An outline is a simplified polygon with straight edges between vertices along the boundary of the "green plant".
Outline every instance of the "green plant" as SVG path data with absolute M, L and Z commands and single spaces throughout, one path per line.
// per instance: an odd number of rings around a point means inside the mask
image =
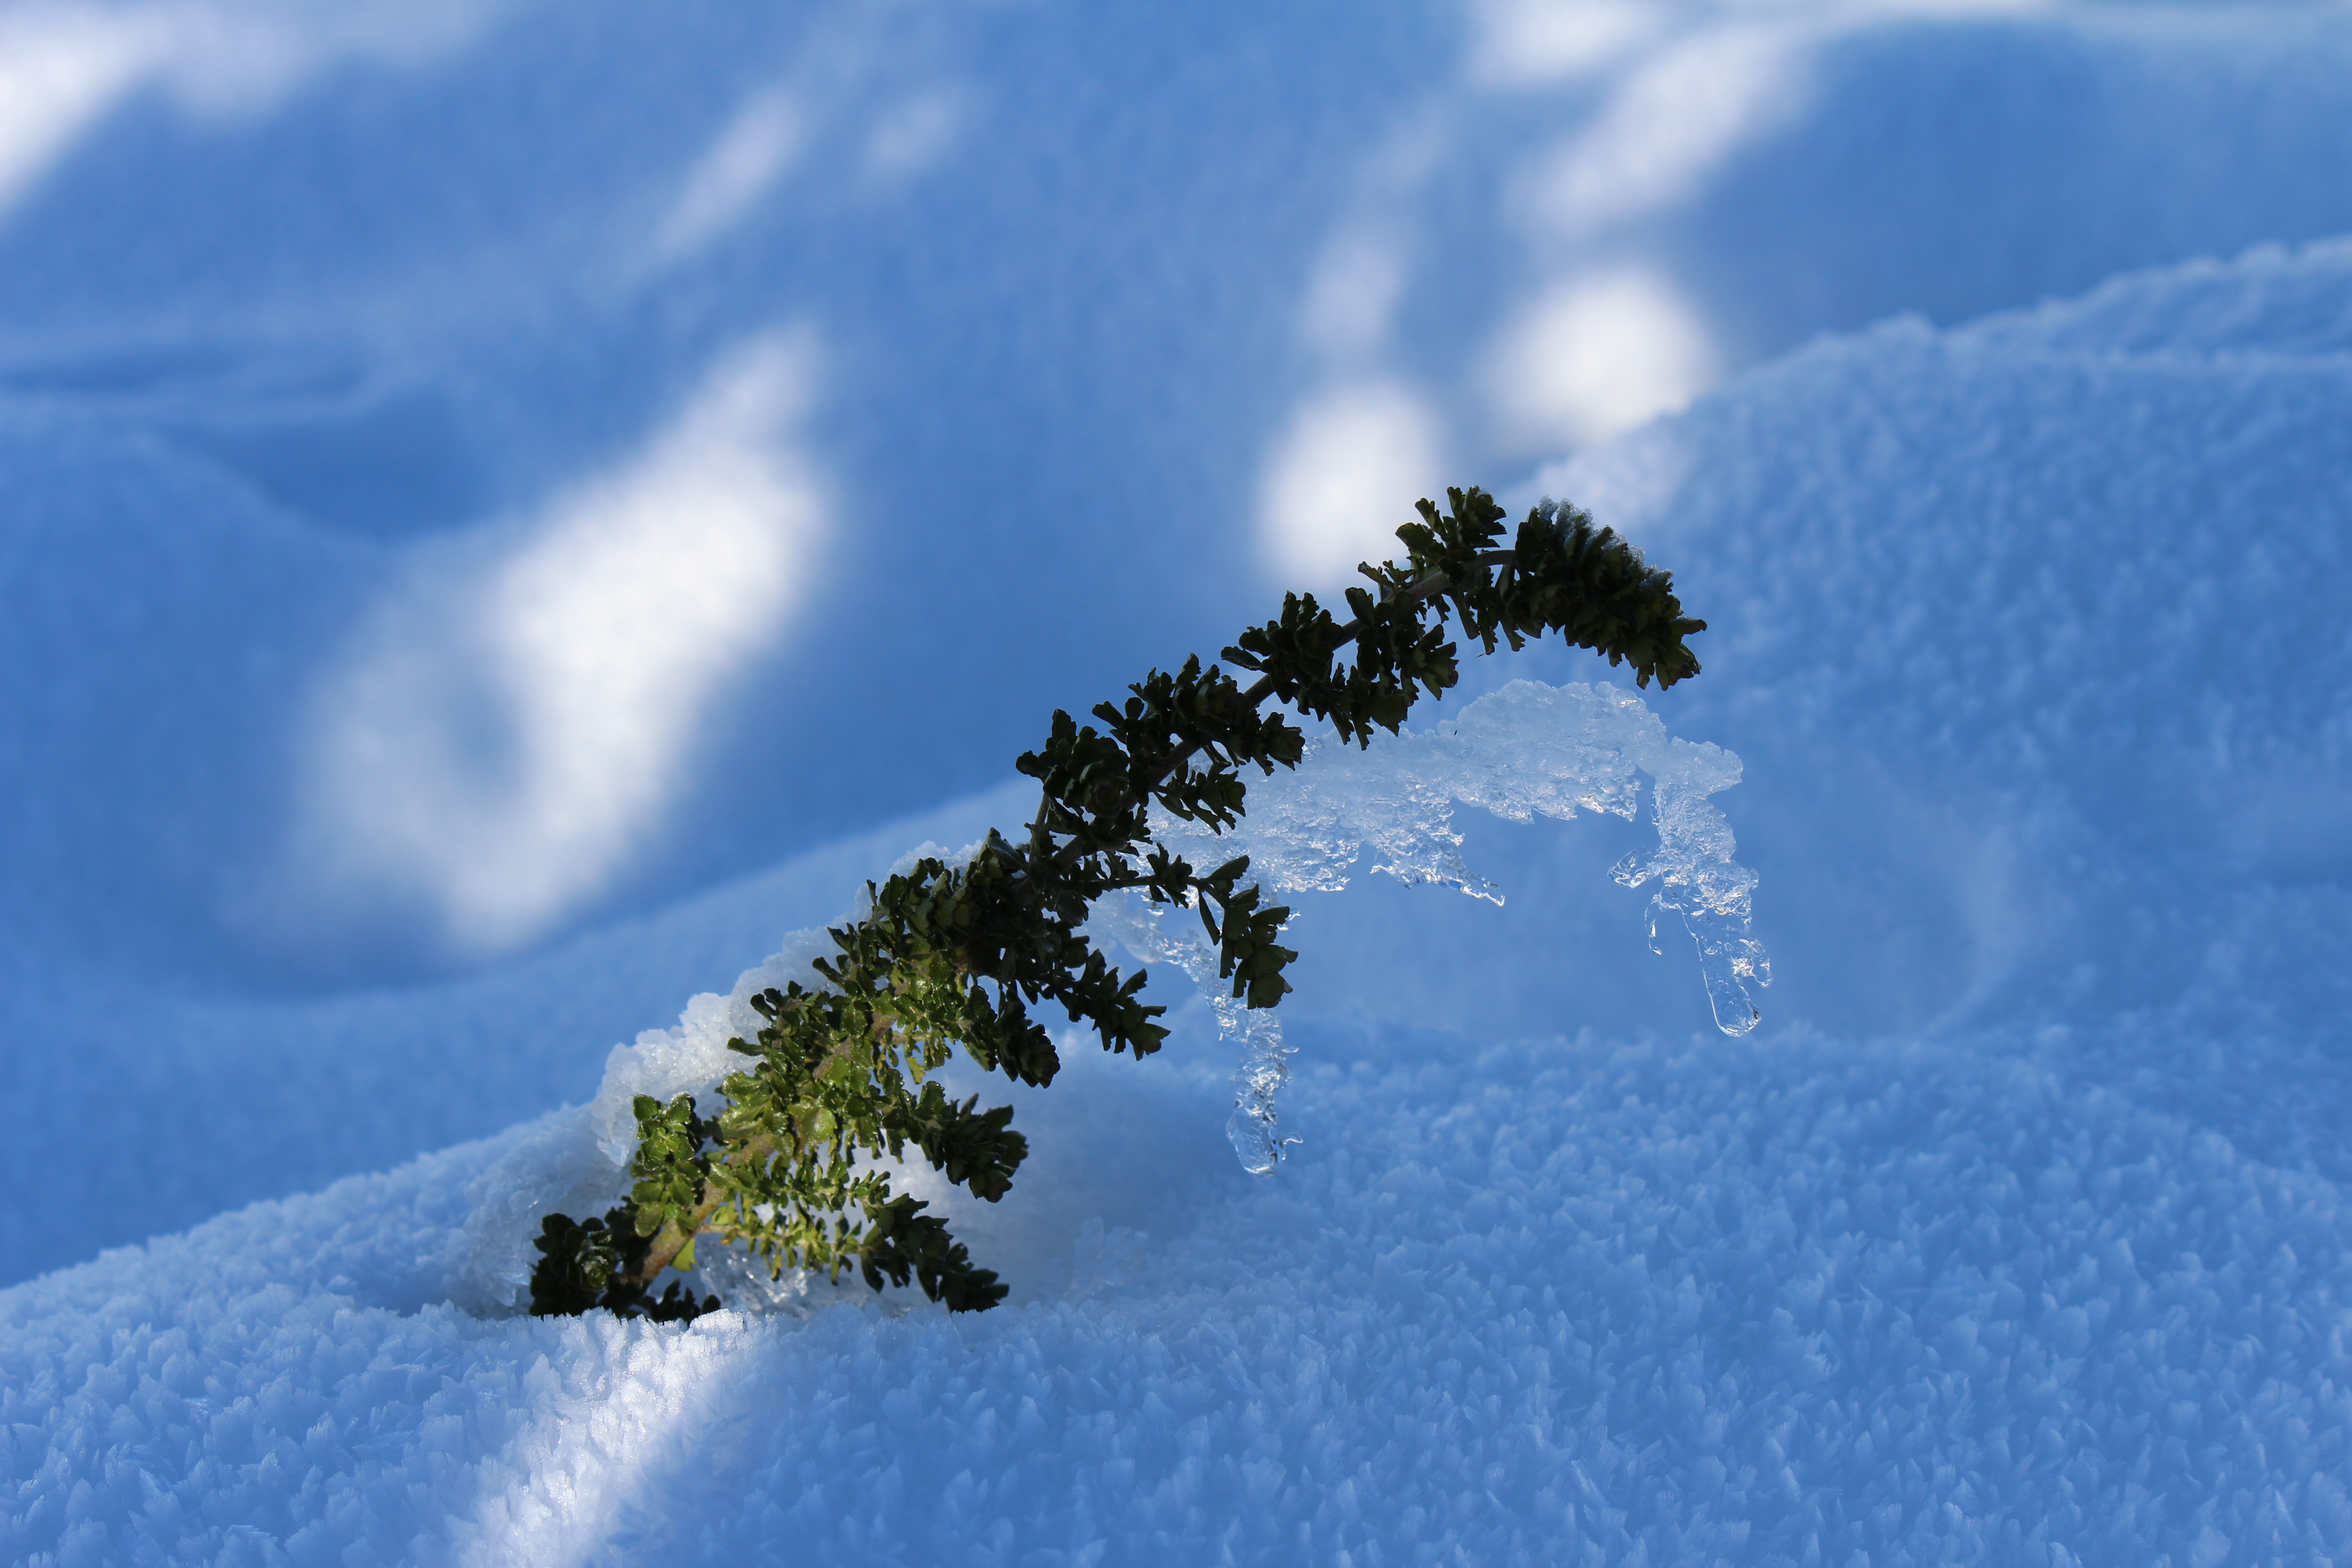
M 1057 710 L 1045 743 L 1016 764 L 1043 786 L 1039 811 L 1020 843 L 992 832 L 967 866 L 929 858 L 869 889 L 870 913 L 830 933 L 835 951 L 814 965 L 822 984 L 764 991 L 751 1001 L 764 1022 L 753 1039 L 729 1042 L 747 1063 L 719 1086 L 725 1103 L 708 1117 L 691 1096 L 635 1100 L 638 1137 L 630 1196 L 601 1218 L 547 1217 L 531 1282 L 531 1311 L 688 1318 L 719 1304 L 660 1276 L 692 1268 L 698 1237 L 742 1245 L 772 1268 L 857 1269 L 870 1287 L 913 1282 L 953 1310 L 986 1310 L 1008 1290 L 918 1199 L 892 1193 L 887 1172 L 860 1156 L 903 1157 L 909 1145 L 954 1183 L 992 1202 L 1003 1195 L 1027 1151 L 1008 1108 L 951 1100 L 932 1077 L 959 1045 L 978 1066 L 1026 1084 L 1050 1084 L 1060 1058 L 1036 1008 L 1051 1003 L 1094 1029 L 1106 1050 L 1148 1056 L 1165 1037 L 1160 1007 L 1142 1002 L 1143 970 L 1121 976 L 1081 932 L 1092 901 L 1122 889 L 1197 910 L 1234 995 L 1252 1008 L 1273 1007 L 1290 988 L 1283 971 L 1296 954 L 1276 942 L 1290 910 L 1264 903 L 1244 857 L 1202 871 L 1150 837 L 1150 806 L 1223 830 L 1244 815 L 1246 767 L 1296 766 L 1305 737 L 1267 699 L 1328 722 L 1363 746 L 1376 727 L 1396 731 L 1417 698 L 1456 684 L 1458 649 L 1444 635 L 1449 616 L 1486 651 L 1556 633 L 1667 688 L 1700 668 L 1683 639 L 1706 623 L 1685 617 L 1667 574 L 1578 509 L 1547 502 L 1532 510 L 1503 549 L 1504 512 L 1483 489 L 1449 489 L 1449 511 L 1419 501 L 1419 520 L 1398 530 L 1406 561 L 1359 568 L 1370 585 L 1348 588 L 1346 624 L 1307 595 L 1286 595 L 1280 617 L 1243 632 L 1221 660 L 1257 678 L 1247 687 L 1192 657 L 1174 674 L 1155 670 L 1084 726 Z

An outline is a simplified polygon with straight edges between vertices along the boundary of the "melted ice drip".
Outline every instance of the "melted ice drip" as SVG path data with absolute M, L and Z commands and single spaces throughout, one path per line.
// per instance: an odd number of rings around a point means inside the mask
M 1751 895 L 1758 875 L 1731 859 L 1737 844 L 1727 821 L 1706 797 L 1739 780 L 1739 759 L 1716 746 L 1672 740 L 1654 764 L 1654 821 L 1659 832 L 1659 849 L 1647 862 L 1630 855 L 1612 870 L 1617 881 L 1633 888 L 1655 879 L 1659 886 L 1649 905 L 1651 951 L 1663 953 L 1657 929 L 1664 910 L 1676 910 L 1697 946 L 1704 982 L 1717 1026 L 1734 1037 L 1748 1032 L 1761 1019 L 1753 994 L 1770 983 L 1769 958 L 1751 931 Z
M 1769 983 L 1769 963 L 1750 926 L 1755 873 L 1735 863 L 1733 831 L 1707 797 L 1739 781 L 1739 758 L 1717 746 L 1675 739 L 1635 693 L 1611 685 L 1551 687 L 1519 679 L 1466 707 L 1458 719 L 1431 731 L 1377 735 L 1365 750 L 1328 736 L 1310 741 L 1299 768 L 1250 780 L 1246 818 L 1223 834 L 1155 810 L 1150 826 L 1162 841 L 1205 840 L 1191 858 L 1206 867 L 1245 853 L 1256 881 L 1271 894 L 1340 890 L 1368 847 L 1371 868 L 1412 885 L 1442 884 L 1501 905 L 1502 891 L 1465 865 L 1452 816 L 1457 802 L 1521 823 L 1538 815 L 1565 821 L 1580 809 L 1636 817 L 1643 773 L 1650 775 L 1658 848 L 1650 858 L 1630 857 L 1613 873 L 1627 887 L 1656 882 L 1650 908 L 1652 951 L 1663 912 L 1675 910 L 1695 941 L 1715 1021 L 1727 1035 L 1744 1035 L 1761 1019 L 1755 994 Z M 1229 1136 L 1245 1169 L 1263 1174 L 1282 1158 L 1274 1100 L 1288 1072 L 1288 1050 L 1270 1013 L 1242 1007 L 1217 978 L 1214 953 L 1204 942 L 1163 925 L 1159 911 L 1125 893 L 1097 907 L 1096 921 L 1143 962 L 1174 963 L 1196 983 L 1218 1019 L 1221 1035 L 1244 1046 Z
M 1227 1137 L 1244 1170 L 1253 1174 L 1269 1174 L 1280 1162 L 1285 1147 L 1298 1141 L 1281 1137 L 1277 1129 L 1276 1094 L 1288 1077 L 1290 1047 L 1285 1042 L 1279 1022 L 1271 1009 L 1247 1009 L 1218 977 L 1216 954 L 1204 940 L 1187 931 L 1182 917 L 1172 926 L 1164 920 L 1170 906 L 1152 906 L 1138 893 L 1123 890 L 1098 902 L 1088 921 L 1097 934 L 1115 939 L 1145 963 L 1170 963 L 1183 972 L 1199 989 L 1216 1021 L 1221 1039 L 1242 1045 L 1241 1061 L 1235 1076 L 1235 1107 L 1227 1122 Z

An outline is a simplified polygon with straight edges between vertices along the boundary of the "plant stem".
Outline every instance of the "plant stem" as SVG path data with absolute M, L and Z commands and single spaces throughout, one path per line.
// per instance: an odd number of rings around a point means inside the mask
M 636 1277 L 640 1283 L 649 1286 L 703 1230 L 707 1221 L 725 1201 L 725 1194 L 712 1194 L 712 1184 L 705 1181 L 698 1205 L 691 1213 L 692 1227 L 683 1226 L 674 1221 L 666 1223 L 656 1236 Z M 772 1135 L 763 1135 L 750 1142 L 728 1156 L 723 1164 L 732 1166 L 756 1163 L 777 1152 L 776 1141 Z
M 635 1277 L 640 1284 L 649 1286 L 693 1241 L 726 1200 L 723 1193 L 713 1196 L 713 1184 L 706 1181 L 688 1223 L 666 1222 L 655 1237 Z M 1197 742 L 1177 750 L 1128 803 L 1146 796 L 1183 766 L 1201 748 Z M 765 1160 L 777 1151 L 776 1138 L 764 1134 L 730 1153 L 723 1163 L 730 1168 Z M 1410 602 L 1427 598 L 1453 585 L 1449 576 L 1433 573 L 1394 595 Z M 1274 676 L 1265 674 L 1241 694 L 1247 709 L 1254 710 L 1275 691 Z M 1332 652 L 1353 643 L 1361 633 L 1360 617 L 1339 626 Z M 1506 564 L 1516 559 L 1514 551 L 1480 552 L 1475 558 L 1479 565 Z M 1111 882 L 1112 887 L 1143 886 L 1144 879 Z M 1049 800 L 1049 796 L 1041 799 L 1040 819 Z
M 1148 795 L 1186 763 L 1201 748 L 1197 742 L 1178 749 L 1134 795 L 1128 797 L 1127 806 Z M 1395 595 L 1402 600 L 1415 601 L 1425 599 L 1453 585 L 1452 578 L 1433 573 Z M 1263 676 L 1241 694 L 1246 708 L 1253 710 L 1273 693 L 1275 683 L 1272 674 Z M 1474 559 L 1480 565 L 1508 564 L 1516 559 L 1515 550 L 1497 550 L 1478 552 Z M 1354 642 L 1361 630 L 1360 617 L 1339 626 L 1333 652 Z M 1050 795 L 1041 797 L 1040 820 L 1050 800 Z M 1066 865 L 1056 868 L 1066 872 Z

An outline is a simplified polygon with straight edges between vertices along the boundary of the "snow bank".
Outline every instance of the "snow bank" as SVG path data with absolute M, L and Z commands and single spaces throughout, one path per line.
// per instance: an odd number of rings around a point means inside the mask
M 1540 1042 L 1425 1060 L 1405 1048 L 1309 1063 L 1297 1089 L 1325 1134 L 1277 1183 L 1196 1182 L 1185 1219 L 1158 1235 L 1097 1229 L 1067 1259 L 1066 1283 L 977 1320 L 841 1305 L 799 1317 L 719 1316 L 683 1330 L 608 1321 L 478 1320 L 435 1303 L 479 1146 L 236 1215 L 0 1297 L 0 1415 L 13 1436 L 3 1544 L 16 1562 L 305 1560 L 538 1563 L 845 1555 L 883 1562 L 1417 1560 L 1850 1561 L 2325 1561 L 2347 1540 L 2352 1286 L 2338 1188 L 2252 1159 L 2221 1139 L 1987 1052 L 1887 1051 L 1785 1039 L 1770 1051 Z
M 959 844 L 1034 805 L 1034 785 L 1020 782 L 826 847 L 676 905 L 614 924 L 488 972 L 426 984 L 355 988 L 291 1000 L 142 986 L 133 1005 L 119 971 L 58 963 L 13 981 L 7 1038 L 26 1047 L 0 1052 L 0 1100 L 26 1108 L 108 1104 L 121 1133 L 100 1159 L 72 1118 L 34 1112 L 0 1160 L 22 1205 L 0 1215 L 0 1278 L 25 1279 L 61 1261 L 187 1226 L 260 1198 L 323 1186 L 357 1170 L 391 1168 L 423 1150 L 482 1138 L 547 1109 L 587 1099 L 609 1047 L 676 1021 L 682 1000 L 761 963 L 786 933 L 836 919 L 864 882 L 911 844 L 929 837 Z M 70 1233 L 59 1236 L 47 1215 L 77 1215 Z
M 12 943 L 256 991 L 397 983 L 690 895 L 714 880 L 993 784 L 1045 713 L 1221 641 L 1307 569 L 1338 578 L 1411 513 L 1394 498 L 1522 471 L 1830 331 L 1916 310 L 1944 324 L 2092 287 L 2115 270 L 2351 230 L 2352 19 L 2336 6 L 1474 5 L 1391 8 L 1375 27 L 1229 1 L 1180 16 L 1024 7 L 899 7 L 445 4 L 338 10 L 192 0 L 167 6 L 36 5 L 0 36 L 55 67 L 62 98 L 22 100 L 0 133 L 0 843 L 22 909 Z M 969 658 L 970 616 L 1018 596 L 1058 616 L 988 616 L 989 658 Z M 868 614 L 904 605 L 898 636 L 874 637 Z M 694 512 L 667 542 L 642 519 Z
M 1318 907 L 1291 1005 L 1300 1154 L 1271 1183 L 1240 1182 L 1215 1144 L 1223 1071 L 1196 1014 L 1164 1056 L 1140 1065 L 1074 1052 L 1067 1082 L 1016 1100 L 1039 1154 L 973 1244 L 1008 1260 L 1013 1303 L 970 1321 L 850 1292 L 677 1328 L 469 1316 L 469 1185 L 540 1139 L 587 1135 L 577 1110 L 308 1197 L 268 1203 L 0 1293 L 0 1418 L 10 1436 L 5 1547 L 23 1560 L 729 1561 L 777 1548 L 900 1562 L 1334 1560 L 2155 1563 L 2332 1560 L 2347 1544 L 2352 1279 L 2342 1197 L 2344 879 L 2340 733 L 2351 647 L 2331 616 L 2347 586 L 2339 430 L 2352 387 L 2326 301 L 2352 298 L 2352 246 L 2121 280 L 2081 302 L 1942 335 L 1913 323 L 1816 347 L 1552 479 L 1645 531 L 1713 621 L 1705 677 L 1658 700 L 1668 725 L 1738 745 L 1743 851 L 1769 879 L 1757 919 L 1802 1024 L 1688 1045 L 1558 1037 L 1563 1017 L 1637 1017 L 1638 905 L 1604 878 L 1622 844 L 1507 824 L 1511 906 L 1371 884 Z
M 2114 272 L 2351 229 L 2352 21 L 2340 7 L 1475 6 L 1335 29 L 1319 14 L 618 6 L 437 8 L 430 37 L 268 9 L 268 72 L 227 71 L 228 7 L 38 8 L 0 22 L 47 87 L 0 117 L 0 935 L 5 1268 L 0 1300 L 0 1555 L 12 1562 L 1153 1562 L 2317 1563 L 2352 1556 L 2344 1184 L 2352 1181 L 2351 637 L 2352 244 Z M 1014 1301 L 977 1320 L 820 1289 L 683 1328 L 509 1317 L 531 1205 L 593 1202 L 598 1065 L 652 1026 L 647 1071 L 693 1072 L 729 1022 L 723 998 L 660 1026 L 913 846 L 1018 820 L 1028 792 L 987 793 L 1043 714 L 1228 637 L 1276 588 L 1380 547 L 1394 494 L 1551 458 L 1525 488 L 1584 502 L 1677 571 L 1707 673 L 1654 701 L 1664 726 L 1735 750 L 1774 1020 L 1727 1043 L 1685 971 L 1643 951 L 1639 896 L 1610 883 L 1640 826 L 1463 820 L 1459 853 L 1508 889 L 1507 909 L 1368 877 L 1299 923 L 1282 1173 L 1244 1182 L 1221 1141 L 1231 1062 L 1197 1005 L 1149 1063 L 1074 1052 L 1062 1084 L 1009 1097 L 1036 1151 L 1006 1202 L 956 1213 Z M 460 784 L 609 830 L 496 941 L 545 943 L 495 965 L 455 950 L 432 897 L 320 879 L 285 825 L 320 818 L 302 758 L 396 718 L 446 751 Z M 727 459 L 709 571 L 762 563 L 790 616 L 698 643 L 669 576 L 631 570 L 684 445 Z M 616 715 L 565 653 L 621 625 L 656 632 L 675 670 Z M 1542 650 L 1469 666 L 1463 696 L 1606 673 Z M 552 588 L 466 644 L 476 584 Z M 737 409 L 727 366 L 779 365 Z M 665 906 L 739 865 L 776 870 Z M 658 732 L 657 755 L 581 742 Z
M 2352 563 L 2344 521 L 2348 489 L 2335 432 L 2352 409 L 2352 362 L 2336 347 L 2352 247 L 2336 243 L 2113 283 L 2085 300 L 1940 335 L 1908 321 L 1796 354 L 1726 397 L 1545 482 L 1620 500 L 1612 513 L 1683 566 L 1677 582 L 1714 621 L 1706 675 L 1661 705 L 1671 724 L 1720 740 L 1748 760 L 1752 827 L 1835 857 L 1848 902 L 1822 884 L 1808 892 L 1780 1006 L 1843 1032 L 1957 1027 L 2031 1010 L 2073 1019 L 2193 1005 L 2221 991 L 2305 1028 L 2333 1028 L 2346 1015 L 2346 968 L 2327 958 L 2343 931 L 2352 815 L 2343 790 L 2352 649 L 2336 606 Z
M 1339 575 L 1430 485 L 1502 477 L 1830 330 L 1913 309 L 1944 323 L 2093 285 L 2115 269 L 2352 228 L 2344 153 L 2352 21 L 2339 7 L 1427 6 L 1337 29 L 1319 12 L 1230 5 L 1169 16 L 1031 7 L 503 5 L 298 7 L 194 0 L 170 6 L 36 5 L 0 23 L 0 51 L 58 72 L 0 131 L 0 1098 L 16 1106 L 108 1100 L 131 1153 L 101 1163 L 55 1117 L 0 1144 L 0 1179 L 25 1207 L 91 1215 L 72 1242 L 0 1215 L 1 1278 L 474 1137 L 585 1094 L 575 1055 L 630 1038 L 840 901 L 713 938 L 710 961 L 645 965 L 654 912 L 730 878 L 991 788 L 1054 705 L 1083 707 L 1149 666 L 1217 647 L 1293 580 L 1267 495 L 1339 497 L 1348 524 L 1316 558 Z M 1377 889 L 1328 952 L 1369 943 L 1386 994 L 1507 1033 L 1695 1021 L 1664 966 L 1627 957 L 1537 985 L 1464 910 L 1410 912 Z M 1968 953 L 2023 872 L 1855 942 L 1825 938 L 1801 966 L 1828 984 L 1781 1002 L 1833 1027 L 1908 1026 L 1973 994 Z M 1591 878 L 1581 846 L 1474 831 L 1492 865 L 1530 856 L 1514 921 Z M 1381 931 L 1436 921 L 1480 967 L 1469 1008 L 1400 968 Z M 1613 953 L 1624 920 L 1561 897 L 1542 910 L 1559 950 Z M 2307 778 L 2238 830 L 2259 858 L 2276 823 L 2326 814 Z M 659 549 L 666 506 L 699 518 L 688 572 Z M 1895 882 L 1927 837 L 1910 819 L 1877 837 Z M 492 966 L 467 941 L 551 953 Z

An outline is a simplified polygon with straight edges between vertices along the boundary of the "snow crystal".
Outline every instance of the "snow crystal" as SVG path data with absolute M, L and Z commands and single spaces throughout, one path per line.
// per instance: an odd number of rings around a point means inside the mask
M 615 1167 L 628 1163 L 637 1142 L 634 1103 L 638 1095 L 667 1102 L 680 1093 L 708 1096 L 727 1075 L 742 1069 L 747 1059 L 729 1048 L 730 1040 L 755 1038 L 764 1021 L 750 1005 L 750 998 L 767 989 L 823 984 L 814 969 L 814 960 L 833 954 L 835 947 L 825 929 L 792 932 L 776 953 L 740 975 L 730 994 L 698 994 L 688 1002 L 677 1024 L 665 1029 L 642 1031 L 632 1045 L 614 1047 L 608 1058 L 604 1076 L 589 1110 L 598 1148 Z

